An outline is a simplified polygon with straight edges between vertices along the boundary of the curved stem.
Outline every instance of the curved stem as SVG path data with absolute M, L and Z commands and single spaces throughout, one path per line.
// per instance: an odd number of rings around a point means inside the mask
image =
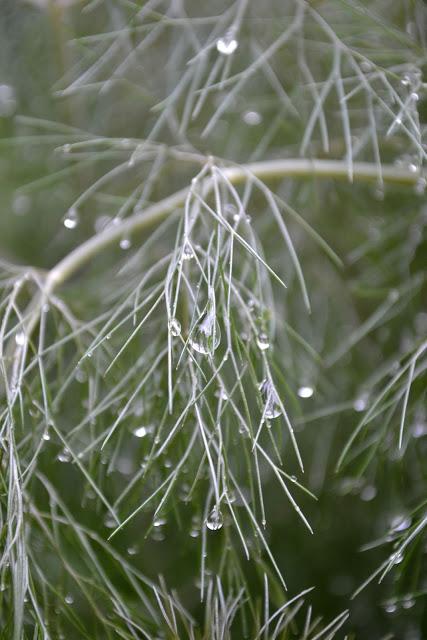
M 116 227 L 107 228 L 104 232 L 95 235 L 71 252 L 49 271 L 46 281 L 45 294 L 49 295 L 55 288 L 64 282 L 83 265 L 104 249 L 119 241 L 121 237 L 134 233 L 162 220 L 172 211 L 183 205 L 191 187 L 187 187 L 125 220 L 122 224 Z M 261 162 L 226 168 L 223 172 L 231 184 L 238 184 L 254 175 L 259 179 L 271 179 L 287 177 L 325 177 L 341 179 L 348 179 L 348 164 L 343 161 L 329 160 L 286 159 Z M 390 165 L 386 165 L 381 168 L 381 177 L 384 182 L 415 185 L 421 174 Z M 352 175 L 354 180 L 378 182 L 379 178 L 378 167 L 374 163 L 356 162 L 352 168 Z M 204 193 L 208 193 L 212 187 L 211 177 L 203 179 Z

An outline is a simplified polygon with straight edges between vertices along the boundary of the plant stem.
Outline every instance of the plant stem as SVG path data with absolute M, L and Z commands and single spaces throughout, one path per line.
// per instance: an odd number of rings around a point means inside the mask
M 49 271 L 46 280 L 45 294 L 49 295 L 56 287 L 63 283 L 93 257 L 125 236 L 135 233 L 160 221 L 170 213 L 183 205 L 191 187 L 186 187 L 139 213 L 132 216 L 116 227 L 107 228 L 104 232 L 95 235 L 71 252 Z M 259 179 L 274 179 L 288 177 L 311 177 L 348 179 L 348 165 L 345 161 L 328 160 L 287 159 L 261 162 L 226 168 L 223 172 L 231 184 L 238 184 L 254 175 Z M 384 182 L 414 185 L 420 179 L 420 173 L 407 170 L 390 165 L 381 166 L 381 177 Z M 377 165 L 371 163 L 355 162 L 352 169 L 353 180 L 379 182 L 380 178 Z M 211 177 L 202 180 L 204 193 L 208 194 L 212 187 Z

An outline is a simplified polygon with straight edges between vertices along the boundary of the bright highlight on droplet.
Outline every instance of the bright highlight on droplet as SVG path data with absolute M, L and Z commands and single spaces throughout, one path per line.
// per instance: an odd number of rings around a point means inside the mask
M 150 429 L 149 427 L 141 426 L 133 431 L 133 435 L 137 437 L 138 438 L 142 438 L 146 436 L 150 431 Z
M 258 112 L 254 111 L 246 111 L 243 116 L 243 120 L 247 125 L 251 126 L 255 126 L 259 125 L 262 121 L 262 117 L 261 116 Z
M 221 529 L 223 525 L 223 516 L 220 510 L 215 506 L 210 513 L 206 521 L 206 525 L 208 529 L 212 531 L 216 531 Z
M 172 336 L 177 337 L 181 334 L 181 325 L 179 321 L 175 318 L 172 318 L 169 323 L 169 329 Z
M 20 331 L 15 334 L 15 341 L 18 346 L 22 346 L 25 344 L 26 340 L 26 336 L 24 332 L 22 331 Z
M 67 213 L 63 221 L 64 226 L 68 229 L 72 230 L 72 229 L 76 228 L 79 222 L 79 218 L 77 210 L 75 207 L 71 207 Z
M 223 55 L 230 55 L 235 52 L 238 46 L 238 41 L 233 38 L 229 39 L 230 38 L 219 38 L 216 43 L 216 47 L 219 53 Z
M 126 250 L 130 248 L 131 246 L 131 242 L 129 238 L 126 237 L 121 239 L 119 245 L 122 250 Z
M 312 397 L 314 393 L 314 389 L 312 387 L 308 386 L 301 386 L 298 390 L 298 396 L 305 399 L 307 398 L 311 398 Z

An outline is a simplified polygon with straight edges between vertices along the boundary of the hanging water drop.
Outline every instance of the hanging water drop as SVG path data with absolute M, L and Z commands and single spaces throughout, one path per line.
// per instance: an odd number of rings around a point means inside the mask
M 391 530 L 394 532 L 399 532 L 403 531 L 407 529 L 411 526 L 411 517 L 404 514 L 399 514 L 392 519 L 391 524 Z
M 169 330 L 172 336 L 177 337 L 181 335 L 181 323 L 175 318 L 171 318 L 169 322 Z
M 217 39 L 216 45 L 217 51 L 223 55 L 229 56 L 235 52 L 238 47 L 238 41 L 228 34 L 223 38 Z
M 258 112 L 254 111 L 246 111 L 243 116 L 244 123 L 250 126 L 255 126 L 259 125 L 262 121 L 262 117 Z
M 314 389 L 312 387 L 308 386 L 301 386 L 298 390 L 297 392 L 299 397 L 303 398 L 304 399 L 310 398 L 312 397 L 314 393 Z
M 137 554 L 138 552 L 138 547 L 136 545 L 128 547 L 127 551 L 128 555 L 132 556 Z
M 131 241 L 128 237 L 124 237 L 120 240 L 119 245 L 122 250 L 128 250 L 131 246 Z
M 362 490 L 360 494 L 361 501 L 362 500 L 367 502 L 372 500 L 376 497 L 377 493 L 377 489 L 372 485 L 366 485 Z
M 24 332 L 22 331 L 20 331 L 15 334 L 15 341 L 18 346 L 24 346 L 26 341 L 26 336 Z
M 157 517 L 153 522 L 153 526 L 156 527 L 160 527 L 166 524 L 166 519 L 161 517 Z
M 61 462 L 66 463 L 70 462 L 72 458 L 71 453 L 68 448 L 65 448 L 58 454 L 57 459 L 57 460 Z
M 263 332 L 262 332 L 258 334 L 256 342 L 259 349 L 262 351 L 269 349 L 270 345 L 269 339 L 267 334 Z
M 68 211 L 63 221 L 64 226 L 68 229 L 71 230 L 75 229 L 79 223 L 79 217 L 77 209 L 75 207 L 71 207 Z
M 45 430 L 42 436 L 43 440 L 45 441 L 49 441 L 50 439 L 50 435 L 48 431 L 49 430 Z
M 222 400 L 228 400 L 228 396 L 226 391 L 224 387 L 222 386 L 215 391 L 215 397 L 216 397 Z
M 71 594 L 67 594 L 65 597 L 65 603 L 69 605 L 73 604 L 74 603 L 74 599 L 72 595 Z
M 201 319 L 191 333 L 189 338 L 189 342 L 192 348 L 199 353 L 205 355 L 213 355 L 214 351 L 219 347 L 221 336 L 219 324 L 215 317 L 214 308 L 211 304 L 208 309 L 204 314 Z
M 85 371 L 79 367 L 77 367 L 75 371 L 75 378 L 79 383 L 83 383 L 87 381 L 87 375 Z
M 144 437 L 151 432 L 152 432 L 152 427 L 151 427 L 142 426 L 137 428 L 133 431 L 133 435 L 138 438 L 142 438 Z
M 402 604 L 403 609 L 408 609 L 412 608 L 415 604 L 415 600 L 412 596 L 408 595 L 403 599 Z
M 184 261 L 188 261 L 194 258 L 194 252 L 190 244 L 186 243 L 186 244 L 183 249 L 182 254 L 182 260 Z
M 270 420 L 276 418 L 280 416 L 282 412 L 280 406 L 279 399 L 276 391 L 271 381 L 267 379 L 264 379 L 259 386 L 264 406 L 263 415 L 265 419 Z
M 206 525 L 208 529 L 212 531 L 216 531 L 221 529 L 223 525 L 223 516 L 221 511 L 215 506 L 214 506 L 208 517 L 206 521 Z
M 112 515 L 108 513 L 104 519 L 104 524 L 107 528 L 111 529 L 116 527 L 116 521 Z
M 353 404 L 353 407 L 356 412 L 361 412 L 365 410 L 367 406 L 368 402 L 368 396 L 365 392 L 355 400 Z
M 384 608 L 385 612 L 390 614 L 396 612 L 397 608 L 397 605 L 395 601 L 389 601 L 384 604 Z

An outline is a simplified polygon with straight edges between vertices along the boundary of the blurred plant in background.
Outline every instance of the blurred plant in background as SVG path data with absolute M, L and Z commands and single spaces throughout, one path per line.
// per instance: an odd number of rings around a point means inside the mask
M 0 9 L 0 157 L 1 179 L 0 452 L 0 625 L 2 638 L 271 638 L 400 638 L 416 640 L 427 636 L 426 527 L 427 236 L 425 122 L 427 10 L 423 1 L 298 0 L 187 2 L 180 0 L 42 0 L 30 2 L 4 0 Z

